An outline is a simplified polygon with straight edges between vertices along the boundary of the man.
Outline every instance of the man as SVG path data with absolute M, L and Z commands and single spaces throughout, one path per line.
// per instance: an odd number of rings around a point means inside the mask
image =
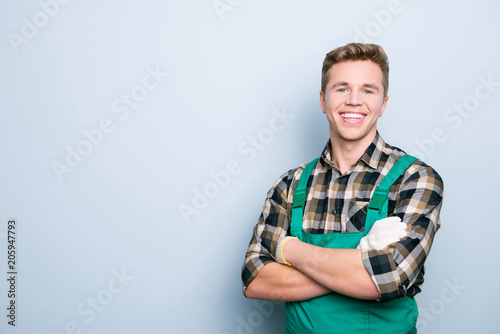
M 382 116 L 388 101 L 388 60 L 383 48 L 373 44 L 352 43 L 328 52 L 323 64 L 320 97 L 321 108 L 329 123 L 330 138 L 319 159 L 291 170 L 281 176 L 268 193 L 263 210 L 249 246 L 242 271 L 245 296 L 249 298 L 286 301 L 287 333 L 415 333 L 418 312 L 413 297 L 420 292 L 424 277 L 424 263 L 431 248 L 434 236 L 440 226 L 439 213 L 442 205 L 443 187 L 442 179 L 434 170 L 423 162 L 408 156 L 401 150 L 386 143 L 377 132 L 377 119 Z M 301 207 L 298 186 L 304 187 Z

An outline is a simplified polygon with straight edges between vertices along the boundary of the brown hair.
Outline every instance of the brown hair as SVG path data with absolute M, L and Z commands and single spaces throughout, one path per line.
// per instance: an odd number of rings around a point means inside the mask
M 325 57 L 322 68 L 321 89 L 324 95 L 329 78 L 329 71 L 334 64 L 346 61 L 363 60 L 370 60 L 377 64 L 381 68 L 383 75 L 382 83 L 384 88 L 384 97 L 387 96 L 389 81 L 389 67 L 388 58 L 382 47 L 376 44 L 360 43 L 350 43 L 346 45 L 339 47 L 328 53 Z

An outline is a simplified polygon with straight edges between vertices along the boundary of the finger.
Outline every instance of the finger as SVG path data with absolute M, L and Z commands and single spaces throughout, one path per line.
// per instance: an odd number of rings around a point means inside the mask
M 408 227 L 407 226 L 405 223 L 399 222 L 391 222 L 389 223 L 385 223 L 382 228 L 384 230 L 404 230 Z
M 404 230 L 394 230 L 390 231 L 386 231 L 379 234 L 375 237 L 379 240 L 386 240 L 393 239 L 397 238 L 398 240 L 407 236 L 408 233 Z
M 373 226 L 372 229 L 376 234 L 376 231 L 394 228 L 397 226 L 401 227 L 404 226 L 406 227 L 406 224 L 402 223 L 399 217 L 389 217 L 376 221 Z
M 392 216 L 388 217 L 381 219 L 375 222 L 380 222 L 385 224 L 386 223 L 397 223 L 401 222 L 401 219 L 397 216 Z

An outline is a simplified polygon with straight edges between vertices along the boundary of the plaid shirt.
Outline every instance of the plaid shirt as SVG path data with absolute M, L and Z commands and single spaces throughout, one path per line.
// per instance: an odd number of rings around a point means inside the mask
M 407 237 L 383 250 L 362 251 L 362 258 L 364 265 L 371 276 L 381 295 L 381 302 L 405 296 L 412 297 L 421 291 L 421 286 L 424 280 L 424 263 L 430 250 L 436 232 L 440 226 L 439 213 L 442 205 L 443 181 L 436 171 L 418 159 L 396 181 L 390 189 L 388 207 L 388 216 L 398 216 L 409 228 Z M 386 144 L 377 132 L 375 138 L 362 157 L 343 176 L 332 161 L 330 140 L 327 144 L 308 181 L 309 187 L 304 211 L 303 228 L 309 233 L 317 234 L 354 232 L 363 231 L 369 202 L 376 185 L 380 182 L 401 155 L 406 154 L 401 150 Z M 294 191 L 306 163 L 282 175 L 275 183 L 267 195 L 261 216 L 254 230 L 242 270 L 242 277 L 244 289 L 249 285 L 266 263 L 275 260 L 274 256 L 278 241 L 289 234 L 291 211 Z

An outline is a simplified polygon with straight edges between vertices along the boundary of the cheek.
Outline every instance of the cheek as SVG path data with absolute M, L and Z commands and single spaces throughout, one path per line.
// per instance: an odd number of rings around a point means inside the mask
M 344 99 L 336 97 L 335 98 L 331 98 L 329 99 L 327 105 L 326 103 L 327 109 L 327 110 L 334 111 L 338 109 L 340 105 L 342 105 L 345 99 Z
M 367 104 L 373 112 L 377 112 L 382 111 L 384 107 L 383 104 L 383 100 L 381 101 L 379 99 L 375 100 L 367 101 Z

